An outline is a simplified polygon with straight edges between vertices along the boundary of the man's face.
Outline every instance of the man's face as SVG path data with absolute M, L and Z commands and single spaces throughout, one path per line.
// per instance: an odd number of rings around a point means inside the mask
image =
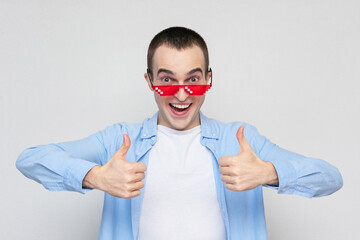
M 197 46 L 193 46 L 182 50 L 178 50 L 164 45 L 156 49 L 153 59 L 152 79 L 154 85 L 174 85 L 197 84 L 206 84 L 210 78 L 211 72 L 206 75 L 203 51 Z M 185 130 L 190 129 L 200 124 L 200 120 L 199 111 L 205 99 L 205 95 L 190 95 L 182 88 L 173 96 L 161 96 L 154 92 L 156 102 L 159 109 L 158 124 L 177 130 Z M 150 80 L 145 73 L 145 77 L 152 91 Z

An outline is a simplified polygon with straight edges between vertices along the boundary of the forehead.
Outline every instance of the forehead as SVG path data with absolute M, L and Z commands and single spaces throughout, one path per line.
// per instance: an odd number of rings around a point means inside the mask
M 153 59 L 153 65 L 155 72 L 158 69 L 162 68 L 166 69 L 171 70 L 176 73 L 184 73 L 189 70 L 196 68 L 205 68 L 205 62 L 203 53 L 200 47 L 196 46 L 195 45 L 184 49 L 178 50 L 178 49 L 163 45 L 156 49 Z

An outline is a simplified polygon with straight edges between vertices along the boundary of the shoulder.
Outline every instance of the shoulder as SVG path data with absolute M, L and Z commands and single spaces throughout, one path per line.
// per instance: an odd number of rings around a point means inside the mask
M 204 126 L 205 131 L 207 131 L 210 135 L 210 132 L 218 137 L 218 143 L 222 149 L 227 149 L 228 152 L 230 148 L 237 152 L 239 147 L 238 141 L 236 137 L 237 132 L 240 126 L 244 126 L 244 133 L 245 137 L 255 152 L 260 152 L 267 139 L 259 133 L 256 127 L 249 123 L 241 121 L 235 121 L 227 123 L 222 122 L 211 118 L 207 118 L 203 115 L 204 121 L 205 119 L 206 126 Z
M 129 136 L 132 141 L 138 139 L 141 134 L 142 130 L 147 127 L 146 126 L 147 119 L 146 119 L 141 123 L 119 122 L 108 126 L 102 130 L 97 132 L 98 133 L 94 134 L 98 139 L 106 145 L 109 144 L 114 144 L 114 142 L 116 146 L 121 146 L 121 145 L 123 141 L 123 135 L 126 134 Z
M 240 126 L 244 126 L 245 132 L 244 130 L 245 136 L 252 137 L 253 137 L 259 134 L 257 128 L 254 126 L 246 122 L 240 121 L 235 121 L 227 123 L 225 123 L 215 119 L 206 117 L 207 116 L 202 115 L 201 117 L 202 123 L 203 124 L 206 131 L 210 131 L 219 134 L 219 137 L 224 136 L 226 137 L 229 134 L 235 134 L 236 137 L 236 133 Z

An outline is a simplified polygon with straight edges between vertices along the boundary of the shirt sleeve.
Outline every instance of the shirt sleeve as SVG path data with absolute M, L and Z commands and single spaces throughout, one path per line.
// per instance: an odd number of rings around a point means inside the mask
M 109 129 L 104 130 L 99 132 L 81 140 L 46 145 L 42 145 L 26 149 L 21 153 L 16 162 L 16 166 L 25 176 L 42 184 L 47 189 L 53 191 L 62 191 L 60 190 L 74 191 L 84 193 L 90 189 L 82 187 L 83 179 L 90 169 L 97 165 L 103 165 L 107 158 L 107 149 L 106 145 L 109 145 Z
M 284 149 L 272 143 L 266 138 L 258 133 L 257 129 L 252 126 L 247 126 L 248 136 L 250 140 L 250 144 L 261 160 L 271 162 L 274 166 L 277 172 L 279 182 L 279 186 L 265 186 L 278 190 L 278 193 L 289 194 L 295 194 L 309 198 L 325 196 L 333 193 L 341 188 L 343 184 L 342 176 L 341 175 L 337 168 L 323 160 L 314 158 L 306 157 L 301 155 Z

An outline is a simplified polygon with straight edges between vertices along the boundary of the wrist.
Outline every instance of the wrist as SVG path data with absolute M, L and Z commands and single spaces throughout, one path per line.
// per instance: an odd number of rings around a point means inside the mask
M 274 166 L 271 162 L 265 161 L 267 162 L 263 162 L 266 164 L 266 172 L 265 176 L 266 176 L 265 184 L 267 185 L 278 186 L 279 184 L 278 176 L 276 170 Z
M 82 186 L 88 188 L 94 189 L 98 189 L 97 186 L 97 184 L 98 170 L 102 167 L 98 165 L 90 169 L 83 179 Z

